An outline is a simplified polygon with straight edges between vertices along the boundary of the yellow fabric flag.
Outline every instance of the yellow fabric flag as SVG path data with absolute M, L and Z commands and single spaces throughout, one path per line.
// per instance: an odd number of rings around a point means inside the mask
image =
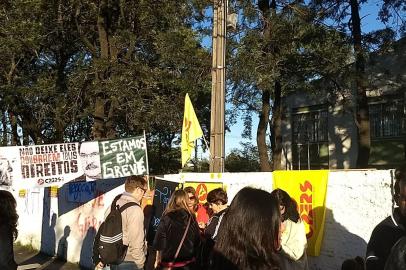
M 193 151 L 195 147 L 195 140 L 203 136 L 203 133 L 197 118 L 190 99 L 187 93 L 185 99 L 185 103 L 183 123 L 182 130 L 181 151 L 182 161 L 182 168 L 190 158 Z
M 307 241 L 308 241 L 307 254 L 311 256 L 319 256 L 324 232 L 325 216 L 326 208 L 325 204 L 326 200 L 326 195 L 329 170 L 306 170 L 302 171 L 273 171 L 273 189 L 280 188 L 287 192 L 297 203 L 299 213 L 306 227 Z

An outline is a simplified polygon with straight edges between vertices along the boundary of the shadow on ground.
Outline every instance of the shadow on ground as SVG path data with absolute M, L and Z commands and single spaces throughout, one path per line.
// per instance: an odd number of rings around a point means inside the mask
M 15 259 L 18 265 L 19 265 L 19 269 L 30 269 L 53 270 L 89 270 L 86 268 L 81 267 L 77 264 L 69 263 L 63 260 L 59 259 L 55 257 L 51 257 L 43 253 L 40 253 L 25 246 L 15 245 L 14 248 L 14 253 Z

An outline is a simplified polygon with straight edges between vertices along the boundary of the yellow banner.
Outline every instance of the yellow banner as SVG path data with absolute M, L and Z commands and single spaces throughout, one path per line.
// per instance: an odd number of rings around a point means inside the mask
M 306 171 L 273 171 L 273 177 L 274 189 L 279 188 L 285 190 L 297 203 L 299 213 L 305 224 L 308 243 L 307 254 L 313 256 L 319 256 L 323 237 L 325 218 L 325 206 L 328 177 L 329 170 L 310 170 Z

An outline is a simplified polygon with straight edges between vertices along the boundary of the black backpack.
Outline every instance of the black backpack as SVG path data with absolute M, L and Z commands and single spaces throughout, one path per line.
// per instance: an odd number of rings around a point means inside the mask
M 122 218 L 121 213 L 129 207 L 137 205 L 140 206 L 134 202 L 130 202 L 125 204 L 121 207 L 116 205 L 117 201 L 121 196 L 121 195 L 116 196 L 112 203 L 110 212 L 103 223 L 101 224 L 99 229 L 96 235 L 93 248 L 93 261 L 96 266 L 100 261 L 105 265 L 110 264 L 117 265 L 121 263 L 125 258 L 128 246 L 124 245 L 123 241 Z

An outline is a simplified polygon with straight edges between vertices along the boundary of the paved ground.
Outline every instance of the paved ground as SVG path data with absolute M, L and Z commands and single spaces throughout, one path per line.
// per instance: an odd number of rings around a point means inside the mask
M 14 245 L 14 253 L 15 259 L 18 265 L 19 265 L 18 269 L 21 270 L 29 269 L 52 270 L 89 270 L 81 267 L 77 264 L 68 263 L 64 261 L 58 259 L 38 252 L 27 247 L 18 245 Z

